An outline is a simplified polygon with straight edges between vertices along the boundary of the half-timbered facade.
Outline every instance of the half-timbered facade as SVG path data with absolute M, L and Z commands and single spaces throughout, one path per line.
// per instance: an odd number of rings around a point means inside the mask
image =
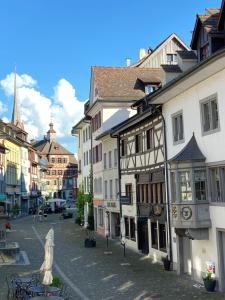
M 167 234 L 165 184 L 163 122 L 161 114 L 161 106 L 156 107 L 149 107 L 143 112 L 135 116 L 114 130 L 111 136 L 117 137 L 119 145 L 120 169 L 120 199 L 122 206 L 122 213 L 124 218 L 126 231 L 126 243 L 130 246 L 141 251 L 146 254 L 149 254 L 156 259 L 162 256 L 167 250 Z

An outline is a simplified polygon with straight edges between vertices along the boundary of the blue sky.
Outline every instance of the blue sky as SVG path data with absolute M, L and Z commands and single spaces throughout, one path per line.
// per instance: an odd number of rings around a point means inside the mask
M 206 7 L 220 7 L 221 0 L 192 0 L 184 1 L 172 0 L 168 1 L 162 0 L 155 1 L 145 0 L 140 1 L 128 0 L 94 0 L 85 0 L 81 1 L 75 0 L 8 0 L 1 2 L 0 17 L 0 81 L 5 79 L 13 70 L 16 63 L 18 75 L 27 74 L 37 83 L 25 85 L 58 104 L 54 108 L 53 115 L 64 109 L 63 99 L 59 100 L 63 92 L 68 88 L 70 96 L 75 98 L 79 102 L 87 99 L 89 92 L 90 66 L 94 65 L 123 66 L 126 57 L 130 57 L 133 63 L 137 58 L 139 48 L 154 47 L 174 31 L 189 45 L 195 21 L 196 13 L 203 13 Z M 11 116 L 11 108 L 12 96 L 9 92 L 6 96 L 5 90 L 0 89 L 0 100 L 5 106 L 0 116 Z M 68 132 L 61 133 L 60 140 L 74 152 L 74 138 L 68 136 Z M 60 97 L 56 96 L 56 89 L 62 88 Z M 77 114 L 71 115 L 75 124 L 79 115 Z M 25 100 L 24 91 L 21 91 L 23 104 Z M 42 128 L 38 135 L 44 133 Z M 45 128 L 50 120 L 46 120 Z M 70 108 L 76 110 L 76 107 Z M 76 92 L 72 91 L 73 87 Z

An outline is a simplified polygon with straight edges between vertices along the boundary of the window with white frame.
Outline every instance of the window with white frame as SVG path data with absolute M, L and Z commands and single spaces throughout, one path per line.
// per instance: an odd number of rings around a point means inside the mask
M 99 223 L 98 224 L 99 226 L 103 226 L 104 225 L 103 210 L 102 208 L 98 208 L 98 219 Z
M 211 185 L 210 183 L 211 199 L 211 201 L 214 202 L 224 202 L 225 200 L 225 195 L 223 188 L 225 183 L 224 179 L 224 168 L 220 168 L 219 167 L 215 168 L 210 168 L 209 171 Z M 222 193 L 223 191 L 223 195 Z
M 173 54 L 169 53 L 168 55 L 167 53 L 167 63 L 169 64 L 173 64 L 177 62 L 177 54 Z
M 182 171 L 178 172 L 180 188 L 180 197 L 181 201 L 192 201 L 192 195 L 191 180 L 191 176 L 190 171 Z
M 110 180 L 109 183 L 109 196 L 111 200 L 113 197 L 113 180 Z
M 104 153 L 104 169 L 107 169 L 107 155 L 108 154 Z
M 106 200 L 108 198 L 107 191 L 107 181 L 104 181 L 104 194 Z
M 117 167 L 118 163 L 118 153 L 117 149 L 114 149 L 114 167 Z
M 109 163 L 109 168 L 112 168 L 112 151 L 109 151 L 108 155 Z
M 203 134 L 210 133 L 218 130 L 219 128 L 219 118 L 218 107 L 217 96 L 215 95 L 211 96 L 206 99 L 201 101 L 201 110 L 202 124 L 202 128 Z
M 172 121 L 173 135 L 173 139 L 174 143 L 180 142 L 184 141 L 183 122 L 183 117 L 182 112 L 175 113 L 177 114 L 172 115 Z
M 119 190 L 119 180 L 117 179 L 115 179 L 115 186 L 116 198 L 118 196 Z
M 206 171 L 204 170 L 194 170 L 194 179 L 195 195 L 195 199 L 198 201 L 206 201 Z

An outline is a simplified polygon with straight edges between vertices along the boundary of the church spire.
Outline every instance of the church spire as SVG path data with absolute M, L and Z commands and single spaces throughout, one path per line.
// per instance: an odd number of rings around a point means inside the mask
M 14 99 L 13 110 L 11 123 L 16 126 L 22 129 L 24 129 L 23 123 L 21 122 L 20 115 L 20 111 L 19 100 L 17 91 L 16 78 L 16 69 L 15 67 L 14 74 Z

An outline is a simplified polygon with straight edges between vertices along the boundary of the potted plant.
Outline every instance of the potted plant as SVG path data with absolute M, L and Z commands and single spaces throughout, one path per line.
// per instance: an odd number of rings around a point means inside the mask
M 162 257 L 161 259 L 163 263 L 164 267 L 164 268 L 166 271 L 170 271 L 170 268 L 171 262 L 168 257 L 168 254 L 166 257 Z
M 215 290 L 216 284 L 215 274 L 213 272 L 209 271 L 208 270 L 203 278 L 204 285 L 206 290 L 210 292 L 213 292 Z
M 53 276 L 53 278 L 51 286 L 58 287 L 59 289 L 62 285 L 63 284 L 61 278 L 57 277 L 58 276 Z

